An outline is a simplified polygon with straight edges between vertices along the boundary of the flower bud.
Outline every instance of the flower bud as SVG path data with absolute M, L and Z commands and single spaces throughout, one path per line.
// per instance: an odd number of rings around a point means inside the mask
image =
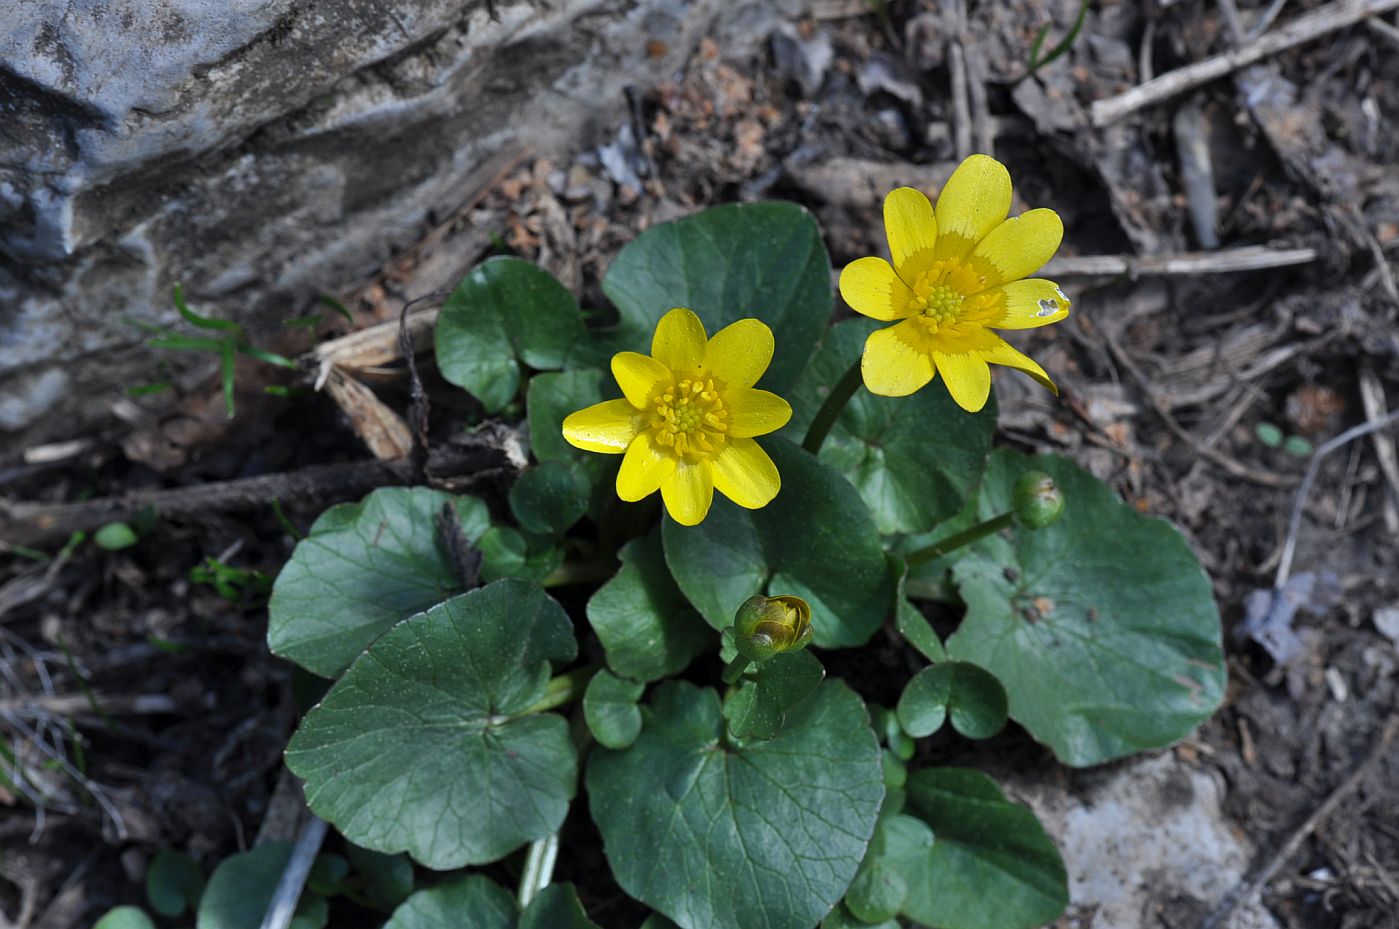
M 1050 475 L 1037 471 L 1030 471 L 1021 475 L 1014 485 L 1012 498 L 1015 516 L 1021 524 L 1031 529 L 1043 528 L 1055 522 L 1060 516 L 1064 507 L 1064 495 Z
M 810 618 L 810 608 L 806 601 L 794 596 L 771 596 L 755 595 L 741 604 L 735 615 L 734 630 L 734 643 L 740 655 L 754 662 L 761 663 L 778 654 L 802 649 L 811 641 L 813 634 Z

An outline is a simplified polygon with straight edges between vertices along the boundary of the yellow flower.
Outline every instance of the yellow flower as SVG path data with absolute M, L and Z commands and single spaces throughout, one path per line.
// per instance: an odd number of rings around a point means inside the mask
M 757 319 L 741 319 L 707 339 L 702 321 L 689 309 L 675 308 L 657 323 L 650 356 L 625 351 L 614 355 L 610 366 L 625 398 L 600 403 L 569 415 L 562 424 L 564 438 L 579 449 L 624 456 L 615 484 L 620 498 L 634 502 L 660 490 L 667 510 L 682 525 L 696 525 L 707 516 L 715 488 L 741 506 L 756 510 L 771 501 L 780 489 L 780 476 L 770 457 L 752 438 L 779 430 L 791 416 L 791 406 L 776 394 L 753 387 L 771 362 L 775 340 L 769 327 Z
M 886 396 L 906 396 L 927 385 L 940 370 L 952 398 L 964 409 L 973 413 L 984 407 L 990 388 L 989 362 L 1022 370 L 1051 391 L 1059 392 L 1042 368 L 991 330 L 1024 329 L 1047 325 L 1068 317 L 1070 301 L 1053 281 L 1029 277 L 1054 254 L 1062 238 L 1062 223 L 1054 210 L 1036 209 L 1008 219 L 1012 186 L 1005 166 L 985 155 L 971 155 L 953 172 L 934 209 L 925 194 L 911 188 L 896 188 L 884 201 L 884 219 L 893 265 L 878 257 L 861 258 L 845 267 L 840 277 L 840 292 L 852 309 L 877 320 L 899 322 L 869 335 L 862 358 L 862 376 L 870 392 Z

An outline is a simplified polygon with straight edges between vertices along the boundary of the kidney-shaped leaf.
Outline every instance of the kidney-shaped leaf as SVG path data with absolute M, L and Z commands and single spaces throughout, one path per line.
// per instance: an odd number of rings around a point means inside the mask
M 435 331 L 435 348 L 438 365 L 445 379 L 474 395 L 490 413 L 504 409 L 520 388 L 521 364 L 537 370 L 561 369 L 572 345 L 587 334 L 573 294 L 546 271 L 528 261 L 504 256 L 489 259 L 473 269 L 451 294 L 444 305 Z
M 777 349 L 760 386 L 777 391 L 793 383 L 814 351 L 833 309 L 830 262 L 816 222 L 808 211 L 790 202 L 721 205 L 683 219 L 652 227 L 623 248 L 605 276 L 602 288 L 620 312 L 619 341 L 645 351 L 657 321 L 673 307 L 688 307 L 701 317 L 709 334 L 741 318 L 756 317 L 772 327 Z
M 292 850 L 291 842 L 270 842 L 228 857 L 216 867 L 200 899 L 195 921 L 196 929 L 259 929 Z M 301 894 L 289 929 L 320 929 L 327 924 L 328 908 L 324 897 L 307 890 Z
M 997 418 L 994 395 L 981 412 L 972 415 L 959 408 L 946 390 L 935 386 L 904 398 L 891 398 L 858 389 L 825 439 L 820 452 L 821 461 L 837 469 L 853 483 L 873 515 L 880 533 L 920 533 L 955 515 L 974 492 L 986 463 Z M 882 324 L 862 319 L 843 322 L 830 330 L 820 351 L 798 383 L 792 396 L 793 418 L 783 434 L 799 442 L 825 397 L 861 354 L 866 336 Z
M 992 457 L 979 499 L 983 519 L 1011 509 L 1011 489 L 1023 470 L 1040 470 L 1053 476 L 1067 500 L 1062 518 L 1043 530 L 1015 530 L 1009 540 L 997 534 L 981 541 L 953 569 L 953 578 L 969 610 L 959 629 L 947 642 L 948 654 L 988 668 L 1006 687 L 1011 715 L 1068 765 L 1085 766 L 1172 743 L 1186 735 L 1220 706 L 1226 681 L 1219 616 L 1206 575 L 1180 532 L 1164 520 L 1147 518 L 1120 502 L 1106 485 L 1059 456 L 1028 457 L 1000 449 Z
M 370 647 L 307 715 L 285 753 L 289 769 L 305 780 L 308 805 L 356 844 L 385 853 L 405 851 L 427 867 L 446 869 L 494 861 L 527 842 L 548 835 L 560 827 L 575 789 L 576 752 L 562 716 L 527 711 L 545 692 L 553 662 L 569 662 L 577 654 L 570 623 L 562 608 L 534 584 L 510 578 L 453 598 L 393 628 Z
M 1007 719 L 1007 697 L 1004 687 L 991 673 L 969 662 L 947 661 L 923 669 L 908 682 L 898 703 L 897 713 L 901 726 L 911 737 L 920 738 L 934 734 L 949 716 L 955 729 L 964 736 L 975 739 L 990 738 L 1002 729 Z
M 799 448 L 779 438 L 764 442 L 781 474 L 782 489 L 774 501 L 761 509 L 747 510 L 717 498 L 709 515 L 698 527 L 686 527 L 667 519 L 664 527 L 665 557 L 682 591 L 715 629 L 731 626 L 736 607 L 755 593 L 801 596 L 811 604 L 815 644 L 825 648 L 862 646 L 894 609 L 894 580 L 869 512 L 847 480 Z
M 467 875 L 414 893 L 396 909 L 384 929 L 515 929 L 517 920 L 515 898 L 484 875 Z
M 626 751 L 595 750 L 588 765 L 587 784 L 593 818 L 599 826 L 614 875 L 625 891 L 688 929 L 811 929 L 840 898 L 853 877 L 875 826 L 884 790 L 878 745 L 861 700 L 841 683 L 828 681 L 789 713 L 783 732 L 775 739 L 738 748 L 725 745 L 719 695 L 679 681 L 661 684 L 647 710 L 641 737 Z
M 980 771 L 942 767 L 912 772 L 907 783 L 907 803 L 912 814 L 932 828 L 932 846 L 910 840 L 910 829 L 897 829 L 887 842 L 889 859 L 903 873 L 908 891 L 901 911 L 915 922 L 937 929 L 1027 929 L 1049 922 L 1061 914 L 1068 903 L 1066 871 L 1058 852 L 1033 813 L 1026 807 L 1007 801 L 995 783 Z
M 445 504 L 455 508 L 465 541 L 474 545 L 490 526 L 486 504 L 471 496 L 458 497 L 426 488 L 380 488 L 359 503 L 337 505 L 323 513 L 277 577 L 269 604 L 268 642 L 271 651 L 325 677 L 336 677 L 379 635 L 396 622 L 444 600 L 463 586 L 459 569 L 439 539 L 438 518 Z
M 658 529 L 629 543 L 620 550 L 622 565 L 617 574 L 594 593 L 587 605 L 587 617 L 603 646 L 609 667 L 620 675 L 647 682 L 677 673 L 708 647 L 713 635 L 680 592 L 665 562 Z

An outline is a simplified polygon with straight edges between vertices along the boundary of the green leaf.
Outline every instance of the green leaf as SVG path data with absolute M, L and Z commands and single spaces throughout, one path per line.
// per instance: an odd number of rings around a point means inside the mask
M 862 646 L 892 612 L 895 586 L 875 526 L 859 497 L 846 479 L 793 444 L 775 438 L 764 442 L 782 476 L 782 489 L 774 501 L 760 510 L 746 510 L 724 499 L 716 499 L 708 517 L 697 527 L 684 527 L 667 518 L 664 525 L 666 559 L 681 590 L 716 630 L 731 625 L 736 608 L 747 598 L 758 593 L 799 596 L 811 604 L 816 645 L 826 648 Z
M 577 653 L 568 616 L 539 586 L 519 580 L 503 580 L 453 598 L 391 629 L 368 649 L 305 718 L 286 751 L 287 766 L 306 781 L 307 804 L 357 845 L 388 853 L 404 851 L 429 868 L 447 869 L 497 860 L 527 842 L 547 836 L 560 827 L 575 789 L 576 752 L 562 716 L 529 711 L 548 686 L 551 662 L 570 662 Z
M 676 674 L 709 647 L 713 635 L 681 593 L 665 563 L 658 528 L 642 538 L 632 540 L 619 552 L 622 564 L 616 575 L 595 592 L 587 604 L 587 617 L 604 648 L 608 666 L 619 675 L 646 682 Z
M 148 915 L 138 907 L 132 906 L 118 906 L 108 911 L 94 924 L 93 929 L 156 929 L 155 924 Z
M 509 492 L 509 502 L 512 513 L 521 527 L 528 531 L 541 534 L 562 533 L 579 520 L 587 511 L 590 489 L 589 481 L 581 467 L 560 461 L 540 463 L 524 472 L 516 479 Z
M 597 924 L 588 919 L 572 883 L 547 885 L 540 891 L 520 915 L 518 929 L 599 929 Z
M 748 929 L 760 913 L 764 929 L 810 929 L 836 903 L 854 876 L 876 822 L 883 793 L 879 748 L 861 700 L 840 682 L 828 681 L 792 711 L 779 738 L 736 748 L 724 744 L 720 701 L 716 692 L 673 681 L 660 685 L 647 709 L 641 738 L 627 751 L 594 750 L 588 763 L 587 786 L 593 817 L 601 832 L 612 871 L 624 891 L 689 929 Z
M 981 412 L 972 415 L 959 408 L 946 390 L 937 385 L 902 398 L 883 397 L 858 389 L 821 446 L 820 459 L 847 476 L 867 505 L 881 534 L 923 532 L 956 514 L 973 494 L 986 463 L 997 419 L 994 395 Z M 889 324 L 863 319 L 845 321 L 831 328 L 822 347 L 792 393 L 793 418 L 783 434 L 799 442 L 828 392 L 861 354 L 868 334 Z
M 418 891 L 410 896 L 394 913 L 382 929 L 502 929 L 516 929 L 516 907 L 514 897 L 485 876 L 474 874 L 452 879 L 434 887 Z
M 908 890 L 902 913 L 921 924 L 939 929 L 1029 929 L 1057 918 L 1068 905 L 1067 876 L 1060 856 L 1031 810 L 1007 800 L 992 780 L 976 770 L 939 767 L 911 773 L 907 788 L 910 810 L 925 822 L 937 839 L 919 853 L 923 840 L 903 823 L 893 839 L 886 839 L 885 854 L 906 879 Z
M 494 257 L 475 267 L 450 295 L 444 305 L 435 332 L 436 358 L 445 379 L 475 395 L 489 413 L 499 412 L 514 398 L 520 387 L 522 366 L 538 370 L 561 369 L 572 345 L 587 334 L 574 295 L 547 272 L 532 263 L 512 257 Z
M 439 536 L 438 517 L 444 504 L 454 505 L 467 543 L 475 544 L 490 525 L 485 504 L 472 496 L 457 497 L 427 488 L 380 488 L 359 503 L 335 505 L 320 516 L 277 577 L 269 603 L 268 647 L 275 653 L 325 677 L 336 677 L 378 636 L 395 623 L 440 602 L 462 587 L 462 578 Z
M 543 548 L 532 547 L 531 540 L 511 526 L 494 526 L 478 540 L 477 545 L 482 554 L 481 579 L 487 582 L 510 577 L 532 580 L 541 580 L 549 575 L 562 563 L 564 553 L 548 540 Z
M 532 452 L 539 461 L 605 461 L 606 457 L 575 448 L 563 438 L 562 422 L 569 414 L 605 400 L 621 396 L 610 376 L 597 368 L 545 373 L 531 377 L 527 392 L 527 411 Z
M 820 924 L 820 929 L 901 929 L 896 920 L 891 920 L 872 925 L 852 915 L 844 904 L 839 904 Z
M 641 713 L 637 703 L 644 689 L 644 684 L 621 678 L 604 669 L 595 674 L 586 689 L 583 700 L 583 707 L 586 724 L 598 743 L 608 748 L 623 749 L 633 744 L 641 730 L 642 722 Z
M 806 650 L 777 655 L 748 671 L 742 684 L 724 703 L 723 714 L 728 721 L 730 738 L 771 740 L 781 732 L 786 713 L 819 686 L 825 675 L 825 670 L 817 659 Z
M 110 522 L 102 526 L 94 533 L 93 538 L 94 543 L 105 550 L 116 551 L 132 547 L 138 543 L 139 537 L 133 527 L 123 522 Z
M 206 883 L 202 870 L 192 859 L 183 853 L 166 849 L 156 853 L 147 870 L 145 885 L 147 899 L 153 909 L 161 915 L 174 918 L 180 916 L 188 909 L 195 910 Z
M 907 883 L 901 873 L 893 866 L 877 860 L 860 869 L 846 894 L 844 902 L 850 913 L 866 923 L 874 924 L 890 920 L 898 914 L 908 895 Z
M 651 227 L 622 249 L 604 277 L 603 290 L 619 309 L 619 341 L 640 352 L 648 349 L 656 322 L 673 307 L 688 307 L 702 319 L 709 335 L 740 318 L 757 317 L 773 329 L 777 350 L 760 386 L 779 392 L 793 383 L 815 350 L 834 306 L 830 263 L 816 221 L 803 207 L 783 202 L 721 205 L 680 220 Z
M 895 605 L 895 621 L 896 627 L 905 640 L 930 661 L 936 663 L 946 659 L 946 652 L 940 638 L 920 609 L 908 599 L 907 589 L 909 581 L 909 569 L 898 555 L 890 554 L 888 558 L 891 573 L 898 578 Z
M 196 920 L 196 929 L 259 929 L 292 850 L 291 842 L 275 842 L 261 845 L 223 860 L 215 869 L 200 900 Z M 328 910 L 325 898 L 304 890 L 291 923 L 291 929 L 321 929 L 327 924 Z
M 908 682 L 898 703 L 897 714 L 902 728 L 915 738 L 930 736 L 936 732 L 950 715 L 954 729 L 967 738 L 978 739 L 990 738 L 1004 727 L 1007 717 L 1007 694 L 1000 681 L 986 670 L 970 663 L 959 661 L 948 661 L 923 669 Z
M 415 880 L 412 863 L 405 854 L 388 855 L 347 843 L 346 852 L 361 882 L 361 893 L 370 904 L 385 911 L 391 911 L 398 906 L 413 892 Z
M 324 852 L 317 855 L 308 874 L 306 886 L 317 893 L 329 897 L 343 892 L 344 888 L 342 883 L 349 873 L 350 865 L 345 857 L 337 854 Z
M 1050 473 L 1066 496 L 1064 516 L 1043 530 L 1015 530 L 1009 540 L 998 534 L 979 541 L 952 571 L 968 610 L 960 628 L 947 642 L 948 654 L 986 668 L 1006 685 L 1011 716 L 1068 765 L 1085 766 L 1172 743 L 1184 737 L 1220 705 L 1226 681 L 1219 617 L 1208 579 L 1179 530 L 1163 520 L 1146 518 L 1119 501 L 1109 488 L 1067 460 L 1056 456 L 1028 457 L 1000 449 L 992 456 L 979 503 L 983 517 L 1007 511 L 1014 482 L 1021 472 L 1034 469 Z

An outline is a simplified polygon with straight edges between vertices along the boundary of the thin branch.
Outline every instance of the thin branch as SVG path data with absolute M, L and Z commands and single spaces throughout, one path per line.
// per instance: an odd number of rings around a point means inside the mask
M 1317 258 L 1317 250 L 1310 248 L 1274 249 L 1263 246 L 1249 246 L 1234 249 L 1163 256 L 1062 256 L 1051 259 L 1039 273 L 1050 278 L 1081 276 L 1150 276 L 1191 275 L 1207 273 L 1234 273 L 1310 263 Z
M 1334 2 L 1298 17 L 1275 31 L 1208 59 L 1164 74 L 1114 97 L 1093 102 L 1089 116 L 1094 127 L 1102 128 L 1140 109 L 1153 105 L 1270 56 L 1399 7 L 1399 0 L 1336 0 Z
M 327 823 L 313 813 L 303 827 L 287 860 L 282 874 L 260 925 L 260 929 L 286 929 L 290 924 L 307 878 L 327 832 Z

